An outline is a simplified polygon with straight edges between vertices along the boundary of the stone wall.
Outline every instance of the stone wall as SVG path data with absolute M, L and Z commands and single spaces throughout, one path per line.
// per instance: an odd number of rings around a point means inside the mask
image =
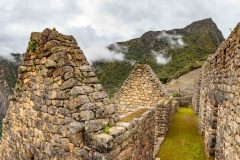
M 143 108 L 154 106 L 158 103 L 158 102 L 165 94 L 165 92 L 163 86 L 155 74 L 149 66 L 145 64 L 136 64 L 133 70 L 121 88 L 116 94 L 113 99 L 118 105 L 119 103 L 118 111 L 121 112 L 130 112 L 135 111 L 142 107 Z
M 115 126 L 114 126 L 109 129 L 109 133 L 96 134 L 89 136 L 87 144 L 92 148 L 96 149 L 98 152 L 93 155 L 94 159 L 125 160 L 137 160 L 141 159 L 148 160 L 153 160 L 158 152 L 160 147 L 160 145 L 163 141 L 167 131 L 170 125 L 173 115 L 178 109 L 178 103 L 171 99 L 164 99 L 156 105 L 152 107 L 138 118 L 134 118 L 129 122 L 117 122 Z
M 179 106 L 182 107 L 187 107 L 191 105 L 192 105 L 192 98 L 194 97 L 190 96 L 182 96 L 178 97 L 174 97 L 175 100 L 179 102 Z
M 41 33 L 32 33 L 28 48 L 24 58 L 24 62 L 20 65 L 18 80 L 14 94 L 10 100 L 9 109 L 3 123 L 3 133 L 0 151 L 0 159 L 8 160 L 17 159 L 80 159 L 89 155 L 84 143 L 84 138 L 83 133 L 89 133 L 100 132 L 104 126 L 109 124 L 113 125 L 115 120 L 113 114 L 115 110 L 114 105 L 107 104 L 107 95 L 103 90 L 102 85 L 98 83 L 98 79 L 93 72 L 84 55 L 78 46 L 75 40 L 72 36 L 65 36 L 53 30 L 46 29 Z
M 201 72 L 200 70 L 199 76 L 196 78 L 194 86 L 194 93 L 192 99 L 192 104 L 194 113 L 197 114 L 199 113 L 200 97 L 200 90 L 201 82 L 202 78 L 201 80 L 202 74 L 201 76 Z
M 173 99 L 163 99 L 158 103 L 157 108 L 155 112 L 155 143 L 154 154 L 155 156 L 158 152 L 160 148 L 160 146 L 164 139 L 171 124 L 173 116 L 178 109 L 179 107 L 179 103 Z
M 165 84 L 165 87 L 168 95 L 173 96 L 174 96 L 175 100 L 176 100 L 179 102 L 179 106 L 182 107 L 186 107 L 192 105 L 193 93 L 196 92 L 196 83 L 195 83 L 199 76 L 200 72 L 201 69 L 199 68 L 183 75 L 176 79 L 171 80 L 170 83 Z
M 152 83 L 143 87 L 151 87 L 148 96 L 153 95 L 145 105 L 155 104 L 147 107 L 150 109 L 139 117 L 125 123 L 120 121 L 115 104 L 109 103 L 107 96 L 88 62 L 73 37 L 60 34 L 55 30 L 46 29 L 41 33 L 32 33 L 27 51 L 25 55 L 23 63 L 19 66 L 19 75 L 13 96 L 10 98 L 9 107 L 3 125 L 3 134 L 0 146 L 0 160 L 28 160 L 33 159 L 46 160 L 50 159 L 65 160 L 89 160 L 93 159 L 98 160 L 105 159 L 109 160 L 116 159 L 122 160 L 135 159 L 140 159 L 153 160 L 159 148 L 160 144 L 168 128 L 173 114 L 177 109 L 178 103 L 168 98 L 159 103 L 160 93 L 156 84 Z M 154 82 L 153 79 L 145 77 L 150 82 Z M 138 79 L 140 82 L 145 79 Z M 140 102 L 144 102 L 142 98 Z M 107 132 L 105 128 L 109 128 Z
M 228 38 L 228 39 L 223 42 L 218 49 L 215 54 L 208 58 L 202 69 L 200 92 L 199 100 L 199 122 L 201 133 L 203 134 L 205 143 L 206 149 L 209 155 L 215 155 L 217 160 L 236 160 L 240 159 L 240 103 L 239 99 L 240 93 L 240 35 L 240 23 L 237 26 Z

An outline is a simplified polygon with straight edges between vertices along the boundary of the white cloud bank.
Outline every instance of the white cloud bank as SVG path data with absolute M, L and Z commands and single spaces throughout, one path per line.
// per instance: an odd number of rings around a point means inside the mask
M 86 54 L 87 59 L 91 62 L 102 62 L 119 61 L 123 61 L 124 59 L 124 54 L 121 52 L 115 53 L 117 52 L 111 51 L 106 47 L 98 46 L 99 47 L 94 47 L 85 49 L 83 50 Z
M 171 47 L 172 48 L 180 48 L 185 46 L 185 44 L 181 35 L 173 34 L 168 34 L 167 32 L 163 31 L 157 36 L 157 38 L 159 41 L 162 40 L 166 40 L 169 44 Z
M 5 56 L 11 52 L 18 52 L 23 53 L 26 49 L 31 31 L 41 31 L 47 27 L 52 28 L 56 26 L 57 30 L 65 34 L 72 34 L 77 40 L 82 50 L 86 51 L 86 56 L 93 60 L 104 59 L 111 60 L 121 59 L 122 55 L 107 52 L 103 52 L 104 46 L 119 41 L 124 41 L 129 39 L 138 37 L 148 30 L 167 30 L 175 28 L 182 28 L 194 21 L 211 17 L 216 22 L 218 26 L 223 32 L 225 37 L 229 36 L 230 28 L 234 28 L 240 19 L 239 0 L 178 0 L 158 1 L 160 0 L 141 0 L 141 3 L 137 0 L 79 0 L 0 0 L 0 55 Z
M 167 57 L 165 51 L 164 50 L 159 52 L 156 52 L 152 50 L 152 52 L 151 50 L 152 54 L 156 60 L 157 64 L 162 65 L 164 65 L 170 62 L 172 58 L 171 56 Z

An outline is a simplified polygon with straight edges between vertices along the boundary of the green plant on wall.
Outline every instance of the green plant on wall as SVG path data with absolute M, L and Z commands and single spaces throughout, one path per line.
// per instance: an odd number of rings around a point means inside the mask
M 35 40 L 31 40 L 29 43 L 29 49 L 33 52 L 35 52 L 37 47 L 37 41 Z
M 175 92 L 171 95 L 174 97 L 182 97 L 182 94 L 179 92 Z
M 107 125 L 106 124 L 102 130 L 104 133 L 108 134 L 109 132 L 110 126 Z
M 15 86 L 15 90 L 18 91 L 20 90 L 20 87 L 18 83 L 16 83 Z

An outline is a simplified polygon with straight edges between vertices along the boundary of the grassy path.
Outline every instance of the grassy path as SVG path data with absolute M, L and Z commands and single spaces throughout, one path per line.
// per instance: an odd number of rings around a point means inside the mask
M 164 142 L 162 144 L 159 151 L 158 156 L 162 160 L 207 160 L 207 158 L 204 153 L 204 151 L 202 139 L 198 132 L 196 120 L 191 108 L 183 107 L 185 108 L 180 108 L 178 112 L 175 114 L 170 128 Z

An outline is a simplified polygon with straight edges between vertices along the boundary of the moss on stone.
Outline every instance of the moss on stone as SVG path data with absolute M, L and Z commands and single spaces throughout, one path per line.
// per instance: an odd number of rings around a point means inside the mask
M 128 115 L 120 120 L 122 122 L 129 122 L 134 118 L 140 118 L 142 114 L 149 110 L 150 109 L 144 108 L 142 109 L 141 109 Z
M 191 108 L 185 107 L 179 109 L 179 111 L 175 114 L 173 119 L 172 124 L 166 137 L 163 143 L 160 148 L 160 150 L 158 154 L 158 156 L 162 160 L 208 160 L 207 156 L 205 155 L 203 142 L 197 128 L 197 123 L 196 118 L 193 113 Z
M 110 126 L 107 125 L 106 124 L 102 130 L 105 134 L 108 134 L 109 132 Z
M 175 92 L 171 95 L 174 97 L 182 97 L 182 94 L 179 92 Z

